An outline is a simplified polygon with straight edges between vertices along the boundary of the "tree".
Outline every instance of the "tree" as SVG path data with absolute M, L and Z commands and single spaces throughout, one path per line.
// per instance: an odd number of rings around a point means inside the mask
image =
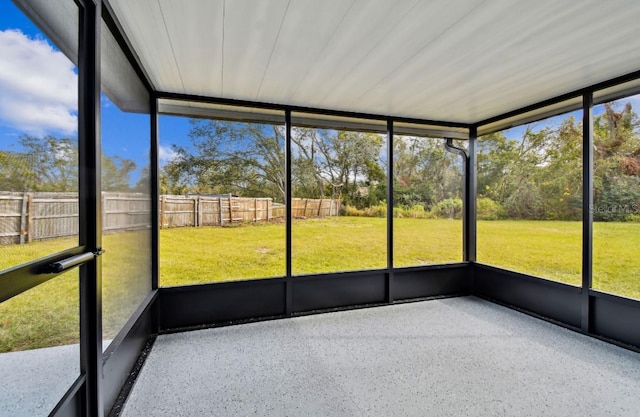
M 10 151 L 0 151 L 0 190 L 4 191 L 35 192 L 39 191 L 60 192 L 73 192 L 78 190 L 78 150 L 76 140 L 69 138 L 59 138 L 49 135 L 42 137 L 22 135 L 18 142 L 22 149 L 18 152 Z M 133 161 L 116 156 L 114 157 L 102 156 L 102 169 L 103 189 L 110 191 L 130 191 L 130 176 L 137 166 Z
M 487 198 L 498 204 L 511 218 L 528 219 L 553 219 L 576 220 L 580 218 L 581 208 L 581 126 L 576 124 L 573 117 L 568 117 L 556 128 L 549 126 L 537 130 L 535 125 L 526 125 L 520 139 L 507 139 L 503 133 L 496 133 L 482 137 L 478 144 L 478 193 L 480 198 Z
M 284 170 L 285 164 L 283 131 L 281 127 L 274 125 L 243 123 L 213 120 L 192 119 L 190 132 L 191 148 L 174 146 L 175 158 L 163 167 L 161 184 L 165 191 L 178 194 L 189 192 L 200 193 L 246 195 L 253 197 L 270 197 L 283 202 L 286 183 Z
M 78 182 L 78 160 L 77 146 L 70 138 L 59 139 L 49 135 L 42 138 L 24 135 L 18 140 L 23 150 L 19 152 L 2 151 L 0 165 L 0 188 L 4 191 L 57 191 L 62 192 L 77 191 Z
M 462 184 L 462 178 L 461 163 L 458 159 L 459 157 L 447 151 L 444 146 L 444 140 L 428 138 L 401 136 L 394 139 L 394 159 L 393 163 L 394 181 L 394 199 L 397 204 L 408 208 L 417 205 L 422 205 L 426 210 L 434 207 L 438 202 L 449 199 L 461 198 Z
M 295 146 L 292 154 L 294 193 L 297 197 L 324 198 L 328 195 L 340 199 L 346 204 L 361 208 L 366 205 L 377 204 L 376 198 L 378 186 L 386 177 L 380 158 L 384 143 L 383 137 L 373 133 L 302 128 L 297 128 L 292 133 L 292 141 Z
M 102 191 L 110 191 L 127 192 L 131 190 L 130 181 L 131 174 L 136 168 L 136 164 L 131 160 L 125 159 L 118 156 L 108 157 L 103 155 L 101 160 L 102 164 L 101 173 L 102 171 Z
M 183 192 L 244 195 L 254 197 L 268 197 L 284 202 L 286 183 L 285 173 L 284 130 L 283 126 L 212 120 L 200 120 L 192 119 L 190 132 L 191 146 L 173 146 L 176 157 L 161 169 L 161 186 L 163 191 L 175 193 Z M 293 194 L 297 197 L 320 198 L 342 198 L 347 204 L 360 205 L 367 204 L 371 197 L 368 189 L 377 187 L 380 182 L 384 182 L 385 174 L 379 162 L 383 141 L 380 135 L 358 132 L 297 128 L 292 130 L 292 176 Z
M 640 208 L 640 119 L 628 102 L 620 111 L 616 102 L 604 104 L 604 112 L 594 119 L 594 201 L 595 205 L 594 220 L 613 221 L 625 221 Z

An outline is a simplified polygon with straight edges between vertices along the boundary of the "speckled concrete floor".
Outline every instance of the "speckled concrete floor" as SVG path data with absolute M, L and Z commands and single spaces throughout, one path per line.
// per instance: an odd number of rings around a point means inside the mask
M 47 416 L 80 374 L 79 345 L 68 345 L 64 346 L 7 353 L 0 354 L 0 417 L 22 417 Z
M 640 416 L 640 355 L 567 330 L 474 297 L 463 297 L 317 315 L 161 336 L 157 340 L 125 407 L 124 416 L 350 416 Z

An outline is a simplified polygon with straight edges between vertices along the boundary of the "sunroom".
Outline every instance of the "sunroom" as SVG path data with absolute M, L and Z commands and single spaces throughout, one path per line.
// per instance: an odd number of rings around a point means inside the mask
M 640 405 L 640 119 L 640 3 L 629 0 L 572 2 L 475 0 L 448 1 L 172 0 L 0 0 L 0 375 L 0 416 L 342 415 L 637 415 Z

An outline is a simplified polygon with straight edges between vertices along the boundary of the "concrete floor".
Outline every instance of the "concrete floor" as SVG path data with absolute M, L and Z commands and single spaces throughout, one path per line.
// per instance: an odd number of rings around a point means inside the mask
M 80 353 L 78 344 L 4 353 L 0 353 L 0 417 L 24 417 L 45 416 L 49 414 L 80 375 Z M 106 339 L 103 343 L 103 350 L 107 348 L 111 341 Z
M 6 353 L 0 354 L 0 417 L 22 417 L 45 416 L 49 414 L 80 374 L 79 363 L 79 345 L 69 345 L 65 346 Z
M 462 297 L 317 315 L 161 336 L 157 340 L 125 407 L 123 416 L 350 416 L 640 416 L 640 355 L 473 297 Z

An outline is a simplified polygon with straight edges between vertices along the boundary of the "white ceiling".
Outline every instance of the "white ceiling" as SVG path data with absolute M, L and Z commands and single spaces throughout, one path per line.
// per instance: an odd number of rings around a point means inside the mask
M 109 0 L 153 85 L 159 91 L 434 120 L 473 123 L 640 69 L 640 0 L 319 0 Z

